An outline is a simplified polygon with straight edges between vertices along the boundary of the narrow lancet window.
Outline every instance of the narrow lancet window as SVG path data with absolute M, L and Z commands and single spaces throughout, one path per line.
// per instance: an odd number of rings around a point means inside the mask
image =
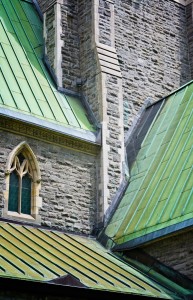
M 31 214 L 31 192 L 32 178 L 32 174 L 28 161 L 24 156 L 22 153 L 17 156 L 16 155 L 12 164 L 10 172 L 11 172 L 10 177 L 9 190 L 8 211 L 11 211 L 26 214 Z

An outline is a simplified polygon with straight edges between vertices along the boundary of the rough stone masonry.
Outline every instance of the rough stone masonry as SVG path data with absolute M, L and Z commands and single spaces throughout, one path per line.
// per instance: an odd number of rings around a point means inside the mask
M 41 185 L 40 196 L 42 199 L 42 207 L 39 212 L 41 217 L 41 225 L 51 227 L 56 229 L 72 231 L 78 233 L 91 234 L 96 221 L 96 205 L 97 201 L 96 196 L 96 157 L 64 148 L 59 146 L 50 144 L 36 140 L 35 139 L 1 131 L 0 150 L 0 185 L 5 188 L 5 175 L 6 165 L 9 153 L 22 141 L 26 141 L 36 156 L 40 168 L 41 176 Z M 1 189 L 0 204 L 0 213 L 1 217 L 4 206 L 4 202 L 3 189 Z
M 115 47 L 118 54 L 123 80 L 124 120 L 125 130 L 128 129 L 139 108 L 147 97 L 157 100 L 185 83 L 191 79 L 191 74 L 189 56 L 189 50 L 190 34 L 187 35 L 191 29 L 190 19 L 192 12 L 190 5 L 186 7 L 172 0 L 154 0 L 153 2 L 148 0 L 116 0 L 112 1 L 104 0 L 100 0 L 98 13 L 99 23 L 99 30 L 98 34 L 100 43 L 105 45 L 112 46 L 112 35 L 115 40 Z M 53 20 L 50 15 L 48 8 L 57 3 L 61 4 L 62 19 L 61 20 L 62 31 L 61 38 L 64 42 L 62 52 L 63 86 L 68 89 L 76 91 L 78 90 L 76 83 L 77 78 L 81 78 L 83 83 L 82 92 L 86 95 L 91 106 L 98 120 L 100 121 L 99 114 L 101 107 L 96 98 L 96 93 L 98 93 L 96 81 L 96 57 L 94 57 L 93 30 L 93 10 L 94 0 L 84 1 L 85 0 L 61 1 L 51 1 L 38 0 L 44 12 L 48 10 L 47 26 L 49 33 L 48 46 L 50 53 L 50 62 L 53 66 L 53 56 L 50 48 L 55 46 L 49 42 L 55 40 L 49 36 L 56 33 L 51 31 Z M 113 3 L 114 9 L 114 18 L 111 17 L 112 12 L 109 7 Z
M 38 0 L 48 16 L 46 26 L 49 34 L 56 34 L 56 31 L 52 29 L 53 21 L 49 14 L 52 6 L 60 5 L 61 20 L 57 20 L 57 26 L 61 26 L 58 39 L 62 41 L 56 50 L 57 46 L 49 42 L 55 40 L 55 37 L 47 39 L 47 48 L 51 65 L 55 65 L 52 61 L 54 51 L 60 56 L 61 62 L 62 84 L 65 89 L 81 93 L 87 100 L 98 122 L 102 125 L 103 139 L 103 144 L 100 161 L 101 162 L 100 173 L 101 181 L 99 187 L 101 214 L 106 210 L 117 190 L 124 176 L 123 163 L 124 159 L 123 126 L 126 133 L 145 100 L 149 97 L 154 101 L 158 100 L 191 79 L 191 65 L 189 59 L 190 41 L 191 25 L 190 27 L 191 11 L 187 12 L 187 7 L 172 0 L 91 0 L 87 1 L 83 0 L 53 0 L 48 1 Z M 49 25 L 49 18 L 52 25 Z M 51 47 L 55 47 L 53 52 Z
M 140 1 L 128 0 L 115 0 L 115 42 L 123 78 L 124 123 L 126 131 L 127 130 L 139 108 L 147 97 L 151 97 L 153 100 L 157 100 L 168 94 L 191 79 L 189 61 L 186 19 L 186 8 L 182 5 L 170 0 L 156 0 L 152 1 L 144 0 Z

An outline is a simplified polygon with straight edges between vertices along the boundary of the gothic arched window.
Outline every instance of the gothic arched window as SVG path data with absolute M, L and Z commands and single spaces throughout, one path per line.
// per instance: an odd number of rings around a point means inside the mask
M 21 152 L 19 155 L 15 157 L 10 170 L 9 196 L 8 203 L 8 211 L 11 211 L 31 215 L 31 196 L 32 188 L 32 171 L 30 170 L 30 166 L 28 161 Z
M 5 200 L 4 216 L 15 218 L 24 218 L 30 219 L 34 221 L 40 221 L 39 213 L 39 209 L 41 206 L 41 198 L 39 197 L 40 183 L 40 172 L 36 157 L 30 147 L 24 141 L 11 152 L 8 158 L 6 174 L 6 183 Z

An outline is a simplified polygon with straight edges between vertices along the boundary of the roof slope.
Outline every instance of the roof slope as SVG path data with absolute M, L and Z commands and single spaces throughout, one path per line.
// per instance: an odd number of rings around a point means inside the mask
M 177 299 L 179 298 L 163 288 L 152 280 L 145 276 L 134 268 L 124 263 L 109 252 L 93 239 L 79 236 L 60 233 L 55 231 L 51 231 L 2 222 L 0 222 L 0 244 L 1 248 L 0 255 L 0 277 L 15 278 L 37 281 L 52 282 L 61 284 L 61 279 L 68 275 L 72 276 L 75 280 L 79 281 L 85 287 L 93 289 L 105 290 L 124 293 L 170 299 Z
M 148 240 L 148 235 L 152 239 L 163 234 L 165 229 L 165 234 L 187 226 L 192 225 L 193 209 L 193 139 L 193 82 L 190 83 L 162 101 L 162 105 L 151 125 L 142 143 L 139 151 L 130 172 L 130 181 L 127 189 L 117 209 L 109 223 L 106 229 L 105 234 L 112 239 L 114 243 L 120 245 L 114 248 L 130 248 Z
M 64 95 L 57 91 L 49 74 L 43 63 L 43 38 L 42 23 L 33 5 L 32 1 L 12 0 L 13 1 L 2 0 L 0 3 L 0 113 L 7 114 L 14 117 L 28 116 L 25 120 L 38 123 L 38 119 L 42 126 L 44 121 L 54 123 L 66 127 L 83 130 L 95 131 L 88 120 L 86 113 L 79 99 L 76 97 Z M 36 117 L 30 119 L 29 116 Z

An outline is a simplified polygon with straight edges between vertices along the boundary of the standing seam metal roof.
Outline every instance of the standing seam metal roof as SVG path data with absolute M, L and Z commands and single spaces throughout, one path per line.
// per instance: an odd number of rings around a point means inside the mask
M 55 231 L 51 231 L 8 223 L 0 222 L 0 243 L 1 247 L 0 258 L 0 277 L 6 277 L 24 279 L 36 281 L 51 281 L 69 274 L 81 282 L 87 288 L 111 291 L 169 299 L 176 299 L 177 297 L 132 267 L 115 257 L 104 248 L 94 239 L 73 235 L 65 234 Z
M 79 98 L 62 94 L 57 91 L 51 78 L 43 62 L 43 38 L 42 23 L 33 5 L 32 1 L 12 0 L 13 1 L 1 0 L 0 3 L 0 108 L 6 108 L 13 112 L 18 112 L 25 115 L 34 116 L 41 120 L 48 121 L 62 126 L 85 130 L 94 131 L 92 124 L 88 120 L 85 109 L 81 103 Z
M 177 225 L 183 222 L 192 220 L 193 214 L 193 151 L 193 82 L 191 82 L 165 99 L 142 143 L 135 161 L 131 169 L 129 185 L 118 207 L 106 229 L 105 234 L 113 239 L 114 242 L 119 245 L 129 245 L 131 241 L 162 229 L 168 228 L 173 225 Z

